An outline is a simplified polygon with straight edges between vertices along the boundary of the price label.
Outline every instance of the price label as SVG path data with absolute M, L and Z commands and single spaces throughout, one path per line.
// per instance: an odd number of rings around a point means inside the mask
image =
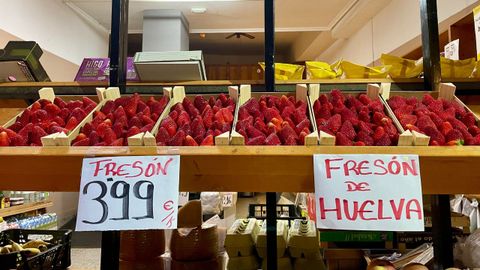
M 314 155 L 315 198 L 317 227 L 327 229 L 354 230 L 407 231 L 424 231 L 424 219 L 419 161 L 417 155 Z
M 445 54 L 445 58 L 453 60 L 459 60 L 459 39 L 457 39 L 445 45 L 444 50 Z
M 222 202 L 222 206 L 225 207 L 231 207 L 233 204 L 233 193 L 229 192 L 228 193 L 224 193 L 223 195 Z
M 87 158 L 83 160 L 76 228 L 77 231 L 137 230 L 150 229 L 172 229 L 177 227 L 178 192 L 179 186 L 179 156 L 136 156 L 134 157 L 115 157 Z

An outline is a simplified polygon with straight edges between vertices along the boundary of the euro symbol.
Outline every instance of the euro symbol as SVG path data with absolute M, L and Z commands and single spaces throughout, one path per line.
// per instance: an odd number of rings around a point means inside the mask
M 362 192 L 366 191 L 370 191 L 369 184 L 366 182 L 354 183 L 356 182 L 351 181 L 347 181 L 343 183 L 346 183 L 347 185 L 347 192 L 362 191 Z

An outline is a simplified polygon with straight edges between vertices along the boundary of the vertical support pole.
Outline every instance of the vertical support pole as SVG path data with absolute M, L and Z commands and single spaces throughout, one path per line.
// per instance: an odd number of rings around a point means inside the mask
M 438 28 L 437 5 L 436 0 L 420 0 L 420 12 L 421 20 L 422 42 L 424 73 L 424 80 L 425 88 L 433 91 L 437 91 L 441 80 L 440 53 L 439 48 L 439 32 Z
M 120 241 L 120 231 L 106 231 L 102 233 L 101 256 L 101 270 L 119 270 L 119 263 Z
M 275 47 L 274 26 L 274 0 L 264 0 L 264 9 L 265 45 L 264 58 L 265 56 L 265 85 L 266 91 L 275 91 L 274 62 Z M 266 220 L 267 224 L 267 270 L 277 270 L 277 226 L 276 228 L 277 220 L 276 203 L 277 201 L 275 192 L 267 192 L 266 196 L 267 210 L 267 216 Z
M 420 0 L 421 23 L 424 73 L 424 80 L 425 88 L 433 91 L 437 91 L 441 80 L 440 53 L 439 48 L 439 36 L 437 10 L 437 0 Z M 434 247 L 434 270 L 442 270 L 447 268 L 453 266 L 453 248 L 449 196 L 447 195 L 432 195 L 432 216 Z
M 128 12 L 129 0 L 112 0 L 112 7 L 111 30 L 109 54 L 110 62 L 110 86 L 119 86 L 121 93 L 126 93 L 126 64 L 128 40 Z

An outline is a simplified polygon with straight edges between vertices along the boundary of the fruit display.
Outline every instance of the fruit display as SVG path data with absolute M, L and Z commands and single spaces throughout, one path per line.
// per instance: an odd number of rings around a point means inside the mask
M 136 93 L 130 96 L 122 97 L 106 101 L 100 110 L 93 113 L 93 120 L 87 123 L 81 128 L 80 132 L 72 142 L 72 146 L 124 146 L 128 145 L 128 138 L 143 132 L 151 131 L 165 108 L 169 102 L 169 98 L 165 95 L 158 99 L 154 97 L 150 97 L 145 101 Z
M 199 94 L 193 98 L 189 97 L 184 97 L 181 101 L 174 104 L 170 109 L 169 113 L 165 118 L 161 120 L 158 130 L 154 133 L 156 145 L 161 146 L 204 146 L 215 145 L 215 138 L 222 134 L 230 132 L 232 127 L 236 105 L 234 98 L 225 94 L 221 94 L 216 97 L 212 96 L 207 98 Z M 174 96 L 176 94 L 174 89 Z
M 87 97 L 83 97 L 79 100 L 65 101 L 58 97 L 54 97 L 53 90 L 47 89 L 45 90 L 51 90 L 51 100 L 42 98 L 34 103 L 15 118 L 8 122 L 5 126 L 0 128 L 0 146 L 42 146 L 42 137 L 52 134 L 62 132 L 67 134 L 71 131 L 93 110 L 98 106 L 96 102 Z
M 387 101 L 404 129 L 409 130 L 413 133 L 417 132 L 428 136 L 425 143 L 432 146 L 447 145 L 480 145 L 480 130 L 476 116 L 470 111 L 466 109 L 465 105 L 460 102 L 455 98 L 448 100 L 444 98 L 439 98 L 435 99 L 431 94 L 426 94 L 418 97 L 414 94 L 410 95 L 397 95 L 391 94 L 391 97 Z
M 48 250 L 48 248 L 52 246 L 51 244 L 42 240 L 32 240 L 24 244 L 20 244 L 10 240 L 8 245 L 3 245 L 5 246 L 0 247 L 0 257 L 2 256 L 1 255 L 19 252 L 27 256 L 27 257 L 31 257 L 40 254 L 40 253 Z
M 313 102 L 313 110 L 315 117 L 317 128 L 321 132 L 320 139 L 327 134 L 335 137 L 335 145 L 342 146 L 390 146 L 397 145 L 399 140 L 399 131 L 394 124 L 394 120 L 386 114 L 386 109 L 380 98 L 371 98 L 366 94 L 345 94 L 338 90 L 333 90 L 328 94 L 321 94 L 318 99 Z
M 290 96 L 282 95 L 281 97 L 270 95 L 262 95 L 258 101 L 256 98 L 251 98 L 239 108 L 238 121 L 236 125 L 236 131 L 245 137 L 246 145 L 305 145 L 305 137 L 312 132 L 313 128 L 308 117 L 308 106 L 307 102 L 300 100 L 297 101 L 294 96 Z

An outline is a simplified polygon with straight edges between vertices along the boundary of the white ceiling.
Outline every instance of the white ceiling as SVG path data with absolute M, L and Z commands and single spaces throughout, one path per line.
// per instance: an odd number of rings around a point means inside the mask
M 150 9 L 174 9 L 182 11 L 189 22 L 191 49 L 200 49 L 220 54 L 263 54 L 264 0 L 206 0 L 202 1 L 186 0 L 129 0 L 129 33 L 141 33 L 143 26 L 143 11 Z M 308 59 L 313 59 L 337 39 L 345 39 L 361 27 L 391 0 L 275 0 L 275 24 L 277 53 L 290 54 L 291 61 L 300 61 Z M 111 10 L 111 1 L 105 0 L 62 0 L 69 6 L 92 23 L 106 31 L 110 30 Z M 252 40 L 245 38 L 225 40 L 225 36 L 235 32 L 245 32 L 256 36 Z M 191 8 L 206 8 L 206 12 L 202 14 L 195 14 L 191 12 Z M 198 33 L 206 33 L 206 38 L 200 39 Z

